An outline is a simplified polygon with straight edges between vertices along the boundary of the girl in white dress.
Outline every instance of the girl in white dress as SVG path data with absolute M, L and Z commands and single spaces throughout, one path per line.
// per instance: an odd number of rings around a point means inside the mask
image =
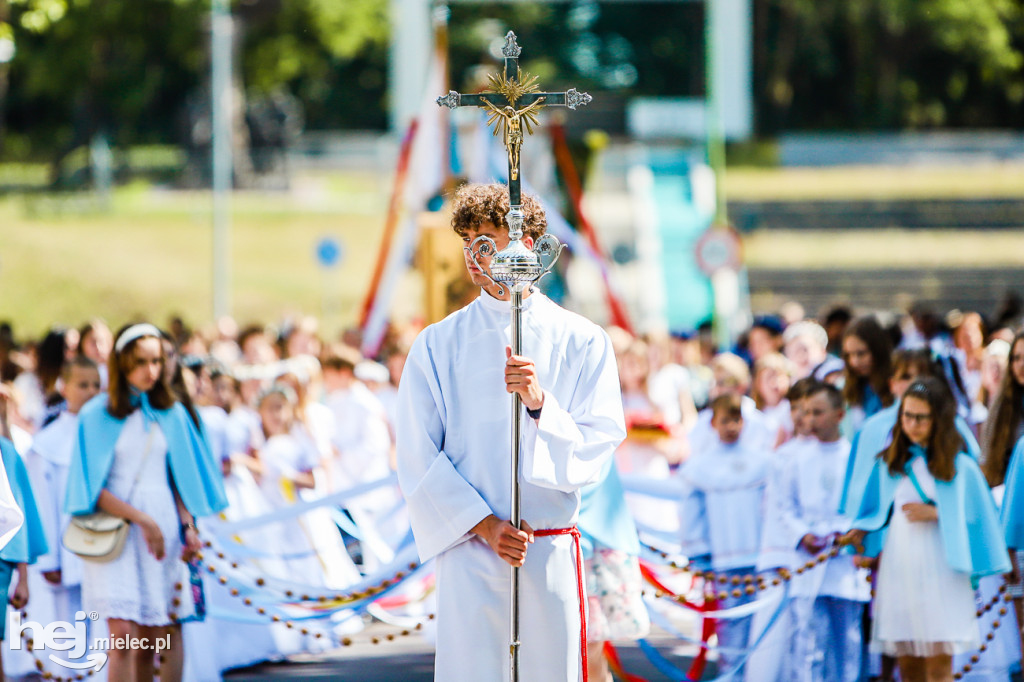
M 158 329 L 146 323 L 126 328 L 119 334 L 109 361 L 110 393 L 93 400 L 81 411 L 79 435 L 69 472 L 66 512 L 77 514 L 100 510 L 130 521 L 127 540 L 119 556 L 108 562 L 84 561 L 82 580 L 83 606 L 87 612 L 95 611 L 107 620 L 111 642 L 145 638 L 152 644 L 159 638 L 170 637 L 171 648 L 163 653 L 159 676 L 164 682 L 181 680 L 183 657 L 180 622 L 201 617 L 201 591 L 196 589 L 188 565 L 201 547 L 194 516 L 214 513 L 226 506 L 220 474 L 202 435 L 172 394 L 163 377 L 164 354 Z M 122 649 L 112 644 L 108 650 L 108 680 L 151 681 L 154 675 L 154 649 Z
M 903 682 L 932 682 L 952 680 L 952 655 L 974 650 L 980 645 L 973 580 L 1006 571 L 1010 567 L 998 528 L 998 515 L 984 478 L 973 459 L 964 453 L 964 444 L 955 427 L 955 401 L 942 380 L 927 376 L 916 380 L 904 394 L 891 445 L 877 458 L 858 515 L 844 541 L 860 545 L 868 536 L 870 555 L 883 542 L 877 577 L 871 649 L 897 658 Z
M 266 501 L 273 510 L 285 509 L 301 501 L 300 491 L 314 489 L 316 484 L 314 470 L 319 464 L 315 449 L 306 446 L 292 431 L 295 420 L 296 395 L 287 384 L 275 383 L 261 394 L 256 404 L 260 416 L 262 441 L 257 443 L 249 455 L 236 455 L 233 461 L 248 468 L 255 478 Z M 282 556 L 280 561 L 263 562 L 271 575 L 314 587 L 324 586 L 324 569 L 316 554 L 312 535 L 304 517 L 293 517 L 267 525 L 265 537 L 270 544 L 264 550 Z
M 793 434 L 794 427 L 790 412 L 790 406 L 787 395 L 792 383 L 791 368 L 787 359 L 781 353 L 771 353 L 760 358 L 754 366 L 751 394 L 756 406 L 772 424 L 781 442 L 789 439 Z

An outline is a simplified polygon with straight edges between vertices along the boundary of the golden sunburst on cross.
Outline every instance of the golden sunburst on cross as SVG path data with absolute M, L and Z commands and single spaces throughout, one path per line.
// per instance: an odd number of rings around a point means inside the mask
M 527 73 L 523 74 L 518 68 L 516 79 L 508 79 L 504 73 L 492 74 L 488 76 L 492 89 L 484 92 L 503 94 L 510 104 L 514 107 L 518 99 L 527 94 L 535 92 L 540 89 L 536 82 L 538 78 Z

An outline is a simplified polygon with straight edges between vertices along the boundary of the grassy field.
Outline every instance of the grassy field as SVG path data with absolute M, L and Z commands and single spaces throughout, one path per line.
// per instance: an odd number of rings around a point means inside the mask
M 890 230 L 849 230 L 840 232 L 771 230 L 744 235 L 744 256 L 746 264 L 752 268 L 764 267 L 817 268 L 828 266 L 838 269 L 859 268 L 933 266 L 951 267 L 1024 267 L 1024 235 L 1019 231 Z
M 38 335 L 54 322 L 76 325 L 97 314 L 115 325 L 141 315 L 163 324 L 171 314 L 180 314 L 191 324 L 207 324 L 212 318 L 211 200 L 208 193 L 171 191 L 139 184 L 116 189 L 108 209 L 101 211 L 92 199 L 15 196 L 0 197 L 0 319 L 13 320 L 19 335 Z M 364 173 L 304 172 L 289 193 L 242 192 L 234 194 L 231 245 L 231 311 L 241 324 L 251 320 L 271 322 L 290 312 L 322 316 L 325 331 L 331 334 L 355 322 L 381 239 L 391 179 Z M 979 232 L 885 230 L 827 233 L 777 231 L 756 233 L 745 238 L 745 256 L 749 266 L 813 267 L 826 263 L 841 267 L 908 267 L 918 264 L 956 266 L 1024 266 L 1024 237 L 1013 231 Z M 1024 165 L 961 168 L 731 169 L 726 178 L 729 199 L 927 198 L 932 197 L 1024 197 Z M 326 272 L 314 261 L 315 244 L 326 235 L 342 241 L 345 255 L 340 267 Z M 420 298 L 414 284 L 404 282 L 395 300 L 404 311 L 416 312 Z
M 1024 198 L 1024 164 L 980 164 L 948 167 L 920 166 L 892 167 L 864 166 L 817 168 L 729 168 L 726 175 L 726 195 L 729 200 L 742 200 L 893 199 Z
M 97 314 L 115 325 L 140 315 L 162 323 L 174 313 L 197 325 L 212 319 L 212 240 L 211 199 L 207 192 L 168 192 L 139 185 L 115 191 L 109 210 L 101 210 L 87 199 L 9 197 L 0 200 L 0 318 L 16 322 L 19 333 L 37 334 L 55 322 L 76 325 Z M 256 320 L 270 322 L 291 311 L 321 315 L 330 331 L 356 320 L 356 309 L 364 294 L 379 243 L 388 188 L 377 179 L 334 175 L 304 177 L 296 190 L 288 195 L 239 193 L 234 196 L 231 235 L 231 309 L 238 321 Z M 328 271 L 316 264 L 315 244 L 327 235 L 341 241 L 345 255 L 339 267 Z

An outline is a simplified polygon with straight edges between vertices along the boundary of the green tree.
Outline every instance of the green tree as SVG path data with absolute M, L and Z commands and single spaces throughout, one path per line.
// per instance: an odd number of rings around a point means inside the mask
M 639 2 L 629 3 L 580 2 L 573 4 L 534 2 L 523 2 L 510 5 L 506 3 L 452 5 L 450 25 L 450 71 L 453 87 L 473 88 L 482 63 L 490 72 L 499 56 L 494 48 L 501 45 L 507 30 L 514 30 L 523 49 L 521 61 L 524 70 L 539 77 L 545 88 L 572 86 L 601 92 L 604 99 L 634 96 L 696 96 L 704 93 L 703 6 L 699 3 Z
M 7 112 L 10 127 L 32 137 L 36 147 L 52 153 L 55 164 L 73 148 L 86 143 L 96 132 L 104 131 L 121 145 L 168 140 L 174 136 L 176 110 L 185 95 L 197 83 L 197 71 L 204 61 L 202 42 L 196 38 L 204 17 L 204 5 L 193 0 L 149 0 L 144 10 L 117 0 L 10 0 L 10 15 L 17 51 L 10 67 L 11 84 Z
M 121 0 L 0 0 L 0 22 L 8 2 L 10 7 L 9 22 L 0 23 L 0 31 L 11 30 L 18 50 L 10 66 L 11 88 L 5 102 L 10 129 L 32 138 L 34 150 L 53 155 L 55 161 L 102 129 L 120 146 L 151 142 L 179 142 L 182 138 L 182 115 L 185 99 L 205 86 L 209 65 L 208 0 L 147 0 L 144 7 Z M 258 96 L 284 88 L 297 94 L 307 109 L 307 120 L 315 127 L 384 127 L 388 28 L 387 4 L 376 0 L 238 0 L 233 8 L 242 41 L 237 51 L 242 87 Z
M 1024 0 L 755 0 L 755 84 L 758 128 L 762 133 L 806 129 L 881 129 L 970 126 L 1021 127 L 1024 114 Z M 0 64 L 0 141 L 7 135 L 30 141 L 32 151 L 58 158 L 102 129 L 116 146 L 182 141 L 181 116 L 187 98 L 201 93 L 207 81 L 209 0 L 0 0 L 0 41 L 12 36 L 17 50 L 10 64 Z M 480 73 L 493 71 L 496 60 L 487 50 L 513 28 L 524 48 L 522 63 L 547 88 L 576 87 L 600 94 L 590 111 L 609 129 L 621 128 L 623 101 L 635 95 L 701 96 L 704 82 L 703 3 L 577 1 L 570 3 L 516 2 L 452 4 L 449 36 L 452 86 L 462 91 L 478 86 Z M 386 127 L 389 4 L 383 0 L 235 0 L 233 11 L 241 27 L 237 55 L 241 84 L 248 95 L 259 97 L 287 91 L 301 101 L 308 129 Z
M 0 0 L 0 156 L 4 150 L 4 139 L 5 117 L 4 113 L 8 89 L 9 59 L 13 56 L 14 44 L 14 31 L 9 22 L 9 6 L 7 0 Z
M 760 121 L 763 131 L 809 128 L 895 128 L 947 126 L 1019 126 L 1024 98 L 1022 6 L 1017 0 L 756 0 L 756 78 Z
M 265 94 L 284 88 L 297 95 L 305 108 L 307 125 L 311 128 L 383 128 L 387 125 L 386 106 L 388 43 L 390 35 L 388 3 L 377 0 L 287 0 L 271 11 L 247 16 L 242 61 L 247 88 L 253 93 Z

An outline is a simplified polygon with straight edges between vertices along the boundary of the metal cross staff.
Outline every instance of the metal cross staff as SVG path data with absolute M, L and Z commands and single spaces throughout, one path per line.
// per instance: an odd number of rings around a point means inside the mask
M 574 110 L 579 106 L 588 104 L 593 99 L 589 94 L 570 89 L 564 93 L 537 92 L 536 77 L 521 73 L 518 63 L 521 48 L 517 45 L 515 33 L 509 30 L 502 51 L 504 59 L 504 68 L 501 74 L 488 76 L 492 89 L 478 94 L 462 94 L 452 91 L 436 100 L 439 106 L 446 106 L 451 109 L 462 106 L 475 106 L 485 108 L 491 112 L 487 124 L 499 123 L 495 128 L 495 136 L 500 131 L 504 133 L 504 142 L 508 153 L 510 206 L 518 206 L 520 202 L 519 152 L 524 138 L 523 129 L 530 135 L 538 121 L 536 112 L 545 106 L 564 106 Z
M 538 124 L 537 112 L 545 106 L 565 106 L 573 110 L 591 101 L 591 96 L 573 89 L 560 93 L 537 92 L 536 77 L 524 76 L 519 69 L 518 58 L 521 52 L 513 32 L 508 31 L 503 49 L 504 67 L 502 74 L 489 76 L 492 89 L 480 94 L 462 94 L 452 91 L 437 99 L 437 104 L 453 108 L 461 106 L 477 106 L 489 110 L 488 125 L 494 125 L 494 135 L 502 134 L 508 157 L 509 196 L 510 210 L 506 217 L 510 240 L 507 247 L 498 252 L 493 240 L 486 236 L 477 237 L 468 248 L 473 259 L 483 273 L 489 272 L 477 262 L 479 256 L 492 256 L 488 278 L 499 286 L 500 295 L 508 288 L 511 299 L 511 346 L 513 355 L 521 354 L 522 336 L 521 329 L 523 292 L 551 270 L 563 247 L 553 235 L 543 235 L 530 250 L 522 243 L 524 215 L 521 208 L 520 152 L 525 133 L 532 134 L 534 126 Z M 521 527 L 519 471 L 522 405 L 519 393 L 512 393 L 511 522 L 517 528 Z M 511 634 L 510 649 L 512 682 L 519 682 L 519 568 L 511 567 Z

